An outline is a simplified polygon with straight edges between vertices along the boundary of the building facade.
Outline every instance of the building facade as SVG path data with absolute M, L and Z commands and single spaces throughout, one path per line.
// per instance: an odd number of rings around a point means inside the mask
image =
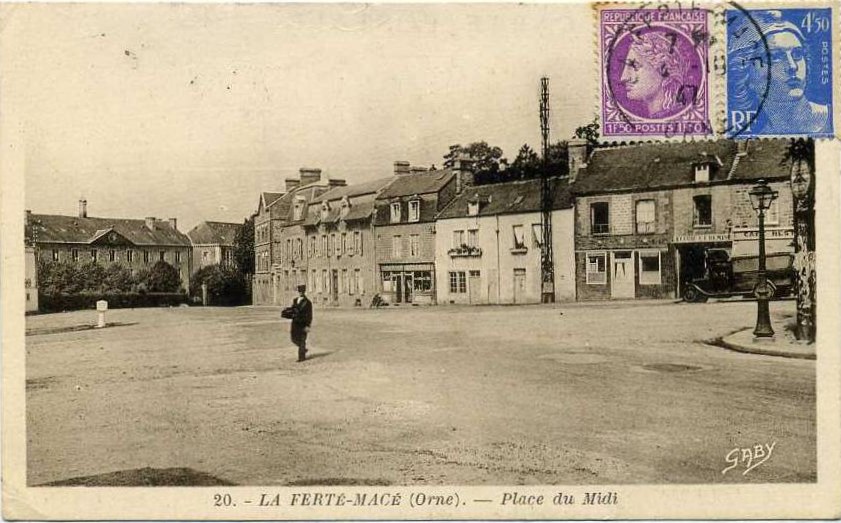
M 716 142 L 646 145 L 597 150 L 575 175 L 575 228 L 576 278 L 579 300 L 657 298 L 675 298 L 681 295 L 684 282 L 704 275 L 706 251 L 712 248 L 725 249 L 732 257 L 756 255 L 758 219 L 747 194 L 760 179 L 765 179 L 780 195 L 769 211 L 766 222 L 769 238 L 766 243 L 769 254 L 793 252 L 791 241 L 793 235 L 792 200 L 784 158 L 787 142 L 778 140 L 755 142 L 720 140 Z
M 297 295 L 297 286 L 308 284 L 309 264 L 312 253 L 307 244 L 308 239 L 304 223 L 307 218 L 310 202 L 327 191 L 333 188 L 346 186 L 346 181 L 339 179 L 321 180 L 321 171 L 316 169 L 303 169 L 299 179 L 286 179 L 287 193 L 280 204 L 285 216 L 277 233 L 272 268 L 275 304 L 290 304 Z M 307 184 L 303 185 L 301 180 L 307 180 Z
M 299 170 L 299 177 L 285 179 L 285 192 L 262 193 L 255 219 L 255 275 L 253 281 L 252 302 L 256 305 L 277 305 L 290 302 L 297 285 L 305 283 L 304 272 L 307 259 L 302 250 L 303 240 L 303 218 L 298 218 L 298 213 L 305 216 L 309 201 L 315 196 L 323 193 L 331 188 L 346 186 L 345 180 L 336 179 L 322 180 L 322 169 L 304 167 Z
M 243 224 L 211 221 L 202 221 L 186 234 L 191 241 L 193 250 L 192 255 L 193 265 L 191 269 L 194 273 L 204 267 L 217 264 L 231 267 L 235 265 L 234 252 L 234 247 L 236 236 L 242 228 Z
M 542 235 L 541 214 L 541 179 L 476 186 L 468 186 L 438 215 L 436 225 L 436 275 L 438 304 L 509 304 L 540 303 L 542 291 L 541 252 Z M 556 301 L 575 300 L 573 244 L 573 202 L 567 180 L 555 178 L 550 182 L 553 193 L 552 227 Z
M 34 312 L 38 311 L 38 284 L 36 260 L 34 247 L 30 246 L 26 246 L 24 255 L 25 275 L 25 312 Z
M 365 183 L 333 188 L 310 201 L 302 227 L 306 235 L 301 245 L 299 255 L 308 257 L 306 283 L 311 301 L 317 305 L 350 307 L 367 305 L 377 290 L 375 277 L 377 273 L 374 238 L 374 221 L 375 201 L 378 195 L 394 179 L 386 178 Z M 301 279 L 302 275 L 299 270 L 294 276 Z
M 262 192 L 254 218 L 254 228 L 255 264 L 252 282 L 252 303 L 256 305 L 274 304 L 271 270 L 273 259 L 273 233 L 277 233 L 282 217 L 279 209 L 274 208 L 274 204 L 285 194 L 278 192 Z
M 178 271 L 184 289 L 188 290 L 191 262 L 192 246 L 188 237 L 177 229 L 177 219 L 159 220 L 153 217 L 136 219 L 88 217 L 87 202 L 80 199 L 78 216 L 36 214 L 26 211 L 26 228 L 31 232 L 35 255 L 41 260 L 66 261 L 81 263 L 92 261 L 102 265 L 121 264 L 135 273 L 142 269 L 148 269 L 158 261 L 166 261 Z
M 385 302 L 395 305 L 410 304 L 434 304 L 436 300 L 435 241 L 435 217 L 456 195 L 457 177 L 462 175 L 457 170 L 449 169 L 429 171 L 423 168 L 411 167 L 408 162 L 394 162 L 395 179 L 377 197 L 375 205 L 375 253 L 378 272 L 377 277 L 380 295 Z

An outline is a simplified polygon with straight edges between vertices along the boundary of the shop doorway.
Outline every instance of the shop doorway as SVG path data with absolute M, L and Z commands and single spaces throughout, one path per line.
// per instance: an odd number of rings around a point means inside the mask
M 480 295 L 481 291 L 481 275 L 480 271 L 476 270 L 469 271 L 468 287 L 469 299 L 469 303 L 473 304 L 480 303 L 481 299 Z
M 522 303 L 525 301 L 526 287 L 526 269 L 520 268 L 518 269 L 514 269 L 514 277 L 513 300 L 514 303 Z
M 612 263 L 611 264 L 612 269 L 611 274 L 612 278 L 611 285 L 611 299 L 629 299 L 635 297 L 635 275 L 632 251 L 618 251 L 611 254 Z

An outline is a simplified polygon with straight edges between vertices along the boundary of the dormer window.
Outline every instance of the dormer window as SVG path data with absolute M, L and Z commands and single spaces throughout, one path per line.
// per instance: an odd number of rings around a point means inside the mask
M 301 197 L 297 197 L 294 204 L 293 211 L 293 220 L 297 221 L 303 219 L 303 212 L 305 204 L 305 199 Z
M 704 183 L 710 181 L 710 170 L 711 164 L 708 162 L 703 162 L 694 164 L 694 181 L 697 183 Z
M 468 199 L 468 216 L 477 216 L 481 209 L 483 204 L 488 204 L 491 200 L 490 196 L 480 196 L 477 192 L 474 197 Z
M 321 220 L 326 220 L 328 216 L 330 211 L 330 207 L 328 201 L 327 203 L 326 201 L 322 203 L 321 208 Z
M 349 213 L 351 205 L 347 197 L 344 197 L 341 202 L 341 216 L 344 217 Z
M 400 222 L 401 206 L 400 202 L 392 202 L 390 208 L 390 219 L 391 223 L 396 223 Z
M 420 219 L 420 199 L 414 199 L 409 202 L 409 213 L 408 222 L 418 222 Z

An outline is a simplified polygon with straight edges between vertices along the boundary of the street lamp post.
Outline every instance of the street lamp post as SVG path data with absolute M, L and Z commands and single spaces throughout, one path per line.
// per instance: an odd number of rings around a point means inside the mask
M 756 326 L 753 332 L 754 336 L 760 338 L 769 338 L 775 336 L 771 325 L 768 301 L 773 293 L 773 288 L 768 284 L 766 270 L 765 237 L 764 223 L 765 215 L 771 204 L 778 197 L 778 192 L 771 189 L 765 180 L 759 180 L 758 184 L 749 191 L 750 200 L 753 208 L 758 214 L 759 224 L 759 252 L 757 282 L 754 292 L 758 305 Z

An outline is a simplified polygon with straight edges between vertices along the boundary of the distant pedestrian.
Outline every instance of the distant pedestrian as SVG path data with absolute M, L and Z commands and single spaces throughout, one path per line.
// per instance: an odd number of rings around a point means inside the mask
M 312 304 L 305 294 L 306 290 L 306 285 L 299 285 L 297 289 L 300 295 L 294 299 L 291 307 L 294 311 L 291 326 L 291 340 L 298 348 L 298 362 L 305 361 L 307 352 L 306 343 L 307 337 L 311 327 L 312 319 Z

